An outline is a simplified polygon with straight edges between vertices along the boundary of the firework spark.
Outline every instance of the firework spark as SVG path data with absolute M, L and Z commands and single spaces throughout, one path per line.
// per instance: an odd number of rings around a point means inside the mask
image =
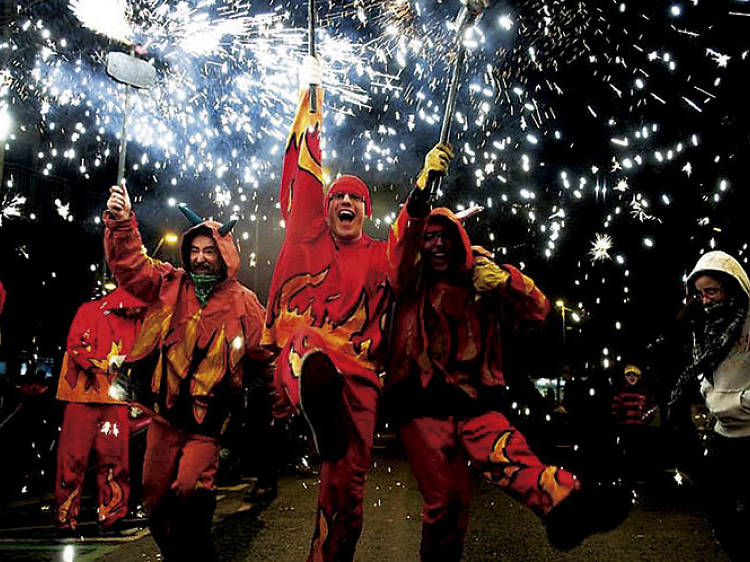
M 595 240 L 591 244 L 591 249 L 589 253 L 592 263 L 598 261 L 610 260 L 613 258 L 609 253 L 613 245 L 613 239 L 608 235 L 600 234 L 596 234 Z

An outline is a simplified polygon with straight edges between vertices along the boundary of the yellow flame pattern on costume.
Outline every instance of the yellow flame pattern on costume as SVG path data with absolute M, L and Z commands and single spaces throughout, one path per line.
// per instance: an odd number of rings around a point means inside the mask
M 557 477 L 558 468 L 555 466 L 549 466 L 539 475 L 539 486 L 552 500 L 552 506 L 557 505 L 571 493 L 571 488 L 560 484 Z
M 326 317 L 321 326 L 313 317 L 311 305 L 299 313 L 291 304 L 291 299 L 308 286 L 314 287 L 320 285 L 325 279 L 329 272 L 329 267 L 317 274 L 303 274 L 290 278 L 280 289 L 277 295 L 278 315 L 275 319 L 271 330 L 276 333 L 276 341 L 285 342 L 301 326 L 311 327 L 320 333 L 327 345 L 328 350 L 347 356 L 365 366 L 374 369 L 374 365 L 367 356 L 373 340 L 367 339 L 358 344 L 353 343 L 354 336 L 362 333 L 368 321 L 368 315 L 364 290 L 357 305 L 351 315 L 345 319 L 333 322 Z M 300 369 L 292 365 L 294 373 L 298 373 Z

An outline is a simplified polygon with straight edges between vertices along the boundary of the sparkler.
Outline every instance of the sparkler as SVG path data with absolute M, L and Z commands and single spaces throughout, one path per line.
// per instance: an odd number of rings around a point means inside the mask
M 609 235 L 597 234 L 595 240 L 591 243 L 592 247 L 589 253 L 592 259 L 592 262 L 610 260 L 613 258 L 609 253 L 613 245 L 612 239 Z

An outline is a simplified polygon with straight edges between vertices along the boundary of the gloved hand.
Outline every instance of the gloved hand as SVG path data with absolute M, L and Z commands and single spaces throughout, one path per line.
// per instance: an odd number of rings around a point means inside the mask
M 447 172 L 450 162 L 454 156 L 454 152 L 450 144 L 442 144 L 438 143 L 426 154 L 424 167 L 418 176 L 415 183 L 418 189 L 423 190 L 427 187 L 429 177 L 431 173 L 440 176 L 444 176 Z
M 322 85 L 323 81 L 323 67 L 321 61 L 316 57 L 309 55 L 305 55 L 300 68 L 299 77 L 299 84 L 300 90 L 305 90 L 309 88 L 311 84 Z
M 480 293 L 484 293 L 489 292 L 495 289 L 500 285 L 507 284 L 510 278 L 510 274 L 492 261 L 491 259 L 483 255 L 475 255 L 474 264 L 472 273 L 473 277 L 473 284 L 476 291 Z

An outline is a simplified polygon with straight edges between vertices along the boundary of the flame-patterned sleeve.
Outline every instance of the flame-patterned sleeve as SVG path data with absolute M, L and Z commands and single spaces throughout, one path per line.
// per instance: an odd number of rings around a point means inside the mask
M 71 324 L 67 339 L 67 358 L 74 362 L 82 369 L 91 373 L 101 372 L 94 362 L 102 359 L 101 354 L 97 352 L 97 335 L 99 331 L 99 317 L 102 313 L 98 309 L 98 303 L 94 302 L 82 305 L 77 311 Z
M 150 258 L 145 251 L 134 214 L 127 219 L 115 220 L 105 211 L 104 216 L 105 227 L 104 243 L 107 262 L 118 284 L 132 295 L 147 303 L 155 302 L 158 298 L 162 277 L 174 271 L 173 267 L 169 264 Z
M 286 237 L 291 238 L 304 239 L 317 237 L 325 227 L 323 207 L 323 186 L 320 141 L 322 114 L 322 105 L 323 91 L 318 87 L 317 105 L 315 113 L 310 113 L 309 88 L 300 92 L 300 99 L 294 121 L 288 138 L 284 157 L 279 199 L 282 217 L 286 224 Z

